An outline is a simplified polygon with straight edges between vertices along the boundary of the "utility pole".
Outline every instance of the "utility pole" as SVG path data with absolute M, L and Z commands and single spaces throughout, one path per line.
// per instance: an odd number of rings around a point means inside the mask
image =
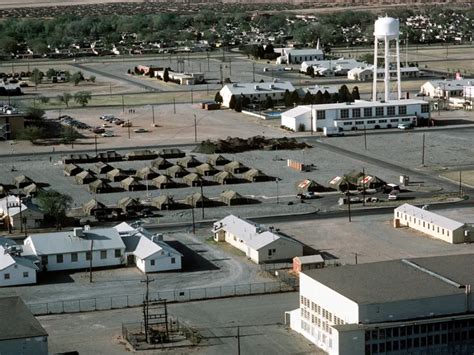
M 197 142 L 197 121 L 195 113 L 194 116 L 194 141 Z
M 346 194 L 348 205 L 348 219 L 350 223 L 351 221 L 351 204 L 350 197 L 349 182 L 348 184 L 347 179 L 345 179 L 346 184 L 347 188 Z
M 225 86 L 224 85 L 223 78 L 223 71 L 222 64 L 220 64 L 220 71 L 221 87 Z
M 209 73 L 210 69 L 210 55 L 209 51 L 206 52 L 207 56 L 207 70 Z
M 144 280 L 139 281 L 146 284 L 146 288 L 144 304 L 143 312 L 144 314 L 144 318 L 145 338 L 146 342 L 148 343 L 148 330 L 149 310 L 149 284 L 154 281 L 154 279 L 150 279 L 147 273 L 146 275 L 145 273 L 146 279 Z
M 422 138 L 422 160 L 421 165 L 423 168 L 425 161 L 425 133 L 423 133 Z
M 153 126 L 155 123 L 155 118 L 154 105 L 152 105 L 152 118 Z
M 176 114 L 176 106 L 175 99 L 173 96 L 173 106 L 174 114 Z
M 462 198 L 462 172 L 460 169 L 459 174 L 459 197 Z
M 111 97 L 112 93 L 112 84 L 110 81 L 109 86 L 109 94 Z
M 124 109 L 124 97 L 125 96 L 121 95 L 122 106 L 123 114 L 125 112 Z
M 355 263 L 357 266 L 358 262 L 358 253 L 356 252 L 354 253 L 355 259 Z
M 367 139 L 366 130 L 366 126 L 364 122 L 364 146 L 366 151 L 367 149 Z
M 277 195 L 277 204 L 279 204 L 279 178 L 277 177 L 275 181 L 276 181 Z
M 255 82 L 255 64 L 256 63 L 252 62 L 252 68 L 253 80 L 251 81 Z
M 191 104 L 193 104 L 193 89 L 191 89 Z
M 311 103 L 311 118 L 310 127 L 311 135 L 313 135 L 313 118 L 314 120 L 313 111 L 313 106 Z
M 194 197 L 193 195 L 191 199 L 192 215 L 192 231 L 194 235 L 195 233 L 195 223 L 194 206 Z
M 363 206 L 365 206 L 365 202 L 366 190 L 366 183 L 365 178 L 366 180 L 365 172 L 365 168 L 363 168 L 363 181 L 362 179 L 363 185 Z
M 128 135 L 128 139 L 132 138 L 131 137 L 130 132 L 130 120 L 127 120 Z
M 237 347 L 238 355 L 242 354 L 241 353 L 240 344 L 240 328 L 241 327 L 237 326 Z
M 93 257 L 93 239 L 91 239 L 90 250 L 90 259 L 89 267 L 90 265 L 89 280 L 91 284 L 93 282 L 92 275 Z
M 203 187 L 203 179 L 201 179 L 200 188 L 201 194 L 201 198 L 202 200 L 201 202 L 202 216 L 203 221 L 205 217 L 204 208 L 204 204 L 205 206 L 204 202 Z

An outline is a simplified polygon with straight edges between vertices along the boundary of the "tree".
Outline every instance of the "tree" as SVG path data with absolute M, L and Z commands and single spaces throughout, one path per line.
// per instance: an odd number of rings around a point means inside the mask
M 69 93 L 63 93 L 62 95 L 58 95 L 57 97 L 58 101 L 64 103 L 68 108 L 68 104 L 72 97 L 73 96 Z
M 31 106 L 26 109 L 26 113 L 25 118 L 30 119 L 28 120 L 40 121 L 44 119 L 45 117 L 45 112 L 43 109 L 34 107 Z
M 62 220 L 64 220 L 66 213 L 69 209 L 73 201 L 72 197 L 54 190 L 45 190 L 39 192 L 36 198 L 39 207 L 42 212 L 48 217 L 55 221 L 55 224 L 58 229 L 60 228 Z
M 53 68 L 49 68 L 46 73 L 46 76 L 48 79 L 52 79 L 55 75 L 56 77 L 56 73 L 57 73 L 55 69 Z
M 340 87 L 339 92 L 339 98 L 340 102 L 349 102 L 353 101 L 352 98 L 351 94 L 349 91 L 349 90 L 345 84 L 344 84 Z
M 294 104 L 298 104 L 300 100 L 299 97 L 299 96 L 296 90 L 292 92 L 291 93 L 291 98 L 293 106 Z
M 31 74 L 31 79 L 35 85 L 36 88 L 37 86 L 37 85 L 41 83 L 43 76 L 43 74 L 39 69 L 35 68 Z
M 96 79 L 97 78 L 93 75 L 91 75 L 88 80 L 93 83 L 95 83 Z
M 267 96 L 264 104 L 265 109 L 269 109 L 274 107 L 274 103 L 272 98 L 269 96 Z
M 236 101 L 236 99 L 235 95 L 232 95 L 229 102 L 229 108 L 231 109 L 235 109 L 237 99 Z
M 2 41 L 0 41 L 0 49 L 4 52 L 12 55 L 16 53 L 18 49 L 18 44 L 17 40 L 9 36 L 6 36 L 2 38 Z
M 37 99 L 40 103 L 45 104 L 49 103 L 50 99 L 49 98 L 42 95 L 39 95 Z
M 239 97 L 237 100 L 236 98 L 235 106 L 234 108 L 236 112 L 241 112 L 242 110 L 242 101 Z
M 356 86 L 354 86 L 352 92 L 352 99 L 355 100 L 360 100 L 360 96 L 358 87 Z
M 70 126 L 64 126 L 62 129 L 61 134 L 62 142 L 65 144 L 73 144 L 77 139 L 81 137 L 81 136 L 76 130 L 76 129 Z
M 70 79 L 72 80 L 75 86 L 77 86 L 80 82 L 84 80 L 84 78 L 81 72 L 80 71 L 71 75 Z
M 323 104 L 324 102 L 324 98 L 322 93 L 321 90 L 318 90 L 318 91 L 314 97 L 314 104 Z
M 44 137 L 44 131 L 40 127 L 34 126 L 28 126 L 21 131 L 19 132 L 18 137 L 19 139 L 28 140 L 33 144 L 36 144 L 36 141 Z
M 306 75 L 313 77 L 314 77 L 315 73 L 314 71 L 314 67 L 312 66 L 308 66 L 306 70 Z
M 323 103 L 329 103 L 333 102 L 331 100 L 331 95 L 326 89 L 325 92 L 323 94 Z
M 91 93 L 87 91 L 80 91 L 74 94 L 74 100 L 75 102 L 83 107 L 85 107 L 88 103 L 91 98 Z
M 287 89 L 284 94 L 283 100 L 284 102 L 285 107 L 288 107 L 293 106 L 292 96 L 291 95 L 288 89 Z
M 223 100 L 222 96 L 221 96 L 220 92 L 217 92 L 215 96 L 214 101 L 217 103 L 222 104 Z
M 169 75 L 168 67 L 167 69 L 166 67 L 163 73 L 163 80 L 164 82 L 168 82 L 170 80 Z
M 313 99 L 313 97 L 309 91 L 307 91 L 303 99 L 303 104 L 307 105 L 312 103 Z

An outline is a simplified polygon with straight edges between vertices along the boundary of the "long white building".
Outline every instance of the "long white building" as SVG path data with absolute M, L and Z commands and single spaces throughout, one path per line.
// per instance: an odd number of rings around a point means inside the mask
M 408 227 L 426 234 L 434 238 L 439 239 L 452 244 L 457 243 L 462 243 L 470 241 L 474 241 L 474 228 L 466 224 L 421 208 L 406 203 L 394 209 L 394 227 L 398 228 L 402 226 Z
M 258 264 L 260 263 L 291 259 L 296 256 L 303 256 L 303 245 L 297 241 L 281 234 L 277 231 L 254 223 L 248 220 L 230 215 L 215 223 L 212 231 L 214 235 L 214 240 L 218 242 L 226 242 L 245 253 L 247 257 Z
M 369 66 L 365 67 L 355 67 L 350 69 L 352 70 L 347 71 L 347 78 L 350 80 L 367 81 L 373 79 L 373 74 L 374 70 L 373 66 Z M 420 76 L 420 70 L 416 67 L 401 67 L 400 72 L 401 78 L 412 78 Z M 384 76 L 384 69 L 380 68 L 377 71 L 377 78 L 381 80 Z M 397 69 L 390 69 L 389 74 L 391 78 L 396 78 L 397 74 Z
M 223 100 L 222 105 L 228 108 L 232 97 L 232 96 L 239 97 L 247 97 L 251 102 L 255 103 L 264 102 L 269 97 L 274 101 L 282 100 L 286 91 L 292 92 L 296 90 L 290 82 L 284 82 L 274 81 L 276 82 L 256 83 L 237 83 L 227 84 L 220 90 L 220 94 Z
M 474 254 L 408 259 L 308 270 L 300 273 L 300 287 L 299 308 L 286 313 L 286 322 L 297 332 L 331 355 L 398 354 L 471 354 L 474 350 L 474 298 L 471 294 L 470 285 L 474 284 Z
M 470 86 L 474 84 L 474 79 L 462 79 L 456 80 L 447 79 L 443 80 L 436 80 L 428 81 L 421 86 L 420 92 L 430 97 L 448 98 L 452 96 L 463 96 L 464 88 L 466 86 Z
M 285 112 L 281 116 L 281 125 L 297 131 L 302 127 L 306 130 L 321 131 L 325 127 L 339 127 L 346 131 L 351 130 L 376 129 L 383 128 L 395 128 L 401 123 L 416 125 L 419 118 L 430 119 L 430 104 L 422 100 L 409 99 L 401 100 L 393 100 L 386 102 L 380 102 L 357 100 L 352 103 L 341 103 L 314 105 L 303 105 Z

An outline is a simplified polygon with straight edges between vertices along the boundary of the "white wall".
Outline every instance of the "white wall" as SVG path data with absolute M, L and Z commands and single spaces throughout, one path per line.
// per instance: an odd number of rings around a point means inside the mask
M 71 270 L 76 269 L 84 269 L 90 267 L 90 260 L 86 260 L 86 252 L 78 252 L 78 261 L 74 262 L 71 259 L 71 253 L 63 253 L 63 263 L 57 263 L 56 254 L 50 255 L 48 257 L 47 271 Z M 115 257 L 115 249 L 111 249 L 107 250 L 107 259 L 101 259 L 100 252 L 99 250 L 94 250 L 92 260 L 92 268 L 101 267 L 115 266 L 124 264 L 125 260 L 124 256 L 124 250 L 122 247 L 121 252 L 122 257 Z M 40 255 L 37 256 L 41 257 Z
M 259 256 L 256 262 L 259 263 L 271 261 L 276 261 L 286 259 L 291 259 L 296 256 L 303 256 L 303 246 L 299 243 L 286 240 L 286 239 L 281 238 L 259 249 L 258 252 Z M 270 256 L 268 253 L 269 250 L 275 250 Z
M 348 331 L 339 332 L 335 329 L 333 329 L 334 348 L 332 350 L 330 354 L 340 354 L 361 355 L 365 355 L 365 330 L 362 328 Z
M 141 271 L 146 273 L 173 270 L 180 270 L 182 266 L 182 259 L 180 255 L 160 255 L 160 253 L 156 253 L 143 260 L 137 257 L 136 258 L 136 265 Z M 154 260 L 155 265 L 151 265 L 151 260 Z M 171 260 L 173 258 L 175 259 L 175 263 L 172 263 Z
M 304 124 L 305 126 L 305 130 L 307 131 L 311 129 L 311 113 L 309 110 L 308 112 L 300 115 L 294 116 L 287 116 L 284 112 L 281 116 L 281 125 L 289 128 L 295 131 L 298 131 L 298 128 L 300 124 Z
M 7 286 L 27 284 L 32 284 L 36 283 L 36 270 L 29 268 L 19 264 L 14 264 L 0 271 L 0 287 Z M 10 278 L 5 280 L 5 274 L 9 274 Z M 28 277 L 24 277 L 23 274 L 24 272 L 28 272 Z

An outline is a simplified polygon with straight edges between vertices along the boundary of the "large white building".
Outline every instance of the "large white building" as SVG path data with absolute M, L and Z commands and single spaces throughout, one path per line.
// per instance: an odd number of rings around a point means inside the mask
M 74 228 L 74 230 L 61 232 L 49 233 L 43 233 L 31 235 L 25 239 L 24 243 L 25 255 L 36 255 L 40 260 L 40 265 L 48 271 L 52 271 L 82 269 L 88 268 L 92 265 L 93 268 L 118 266 L 124 264 L 124 258 L 125 246 L 117 230 L 113 228 L 88 229 Z
M 226 242 L 245 253 L 248 258 L 258 264 L 261 263 L 292 259 L 294 256 L 303 256 L 303 245 L 297 241 L 281 234 L 277 231 L 238 217 L 230 215 L 214 223 L 213 232 L 215 241 L 220 242 Z
M 281 51 L 281 56 L 277 58 L 276 64 L 300 64 L 306 61 L 320 60 L 324 59 L 324 54 L 322 50 L 318 48 L 305 48 L 301 49 L 289 48 L 283 48 Z
M 373 79 L 373 74 L 374 70 L 373 66 L 364 66 L 360 67 L 355 67 L 350 69 L 352 70 L 347 71 L 347 78 L 350 80 L 367 81 Z M 400 72 L 401 78 L 412 78 L 420 76 L 420 70 L 416 67 L 401 67 Z M 380 68 L 377 71 L 377 78 L 382 79 L 385 73 L 384 69 Z M 397 69 L 390 69 L 389 72 L 390 77 L 395 79 L 397 76 Z
M 399 260 L 308 270 L 300 273 L 300 289 L 299 308 L 286 313 L 286 322 L 297 332 L 331 355 L 398 354 L 471 354 L 474 350 L 474 299 L 471 295 L 470 285 L 474 284 L 474 254 L 446 256 Z
M 23 250 L 21 246 L 17 245 L 15 241 L 4 238 L 0 238 L 0 287 L 7 286 L 11 286 L 28 284 L 32 284 L 36 283 L 36 273 L 39 269 L 35 262 L 35 258 L 29 258 L 22 255 Z
M 124 222 L 115 227 L 121 236 L 126 248 L 125 254 L 127 259 L 127 264 L 134 263 L 141 271 L 145 273 L 165 271 L 176 270 L 181 270 L 182 266 L 182 259 L 183 255 L 177 251 L 164 241 L 162 235 L 153 234 L 143 228 L 139 227 L 135 228 Z
M 394 209 L 394 226 L 397 228 L 404 226 L 411 228 L 426 234 L 434 238 L 439 239 L 452 244 L 455 243 L 462 243 L 470 241 L 474 241 L 474 228 L 468 225 L 424 209 L 406 203 Z
M 401 100 L 393 100 L 386 102 L 379 102 L 357 100 L 352 103 L 341 103 L 314 105 L 306 105 L 297 107 L 281 114 L 281 125 L 297 131 L 304 125 L 306 131 L 312 129 L 321 131 L 325 127 L 339 127 L 346 131 L 349 130 L 356 130 L 386 128 L 395 128 L 401 123 L 416 125 L 419 118 L 430 119 L 430 110 L 429 103 L 422 100 L 409 99 Z
M 474 79 L 466 79 L 450 80 L 446 79 L 444 80 L 435 80 L 429 81 L 423 84 L 420 89 L 420 92 L 430 97 L 448 98 L 453 96 L 457 96 L 459 97 L 463 96 L 464 88 L 465 86 L 469 86 L 474 84 Z
M 269 97 L 275 102 L 283 99 L 284 95 L 286 91 L 293 92 L 295 89 L 290 82 L 285 82 L 273 81 L 275 82 L 259 83 L 237 83 L 227 84 L 220 90 L 220 94 L 223 100 L 222 105 L 228 108 L 232 97 L 233 96 L 237 98 L 242 97 L 247 97 L 253 103 L 264 102 Z

